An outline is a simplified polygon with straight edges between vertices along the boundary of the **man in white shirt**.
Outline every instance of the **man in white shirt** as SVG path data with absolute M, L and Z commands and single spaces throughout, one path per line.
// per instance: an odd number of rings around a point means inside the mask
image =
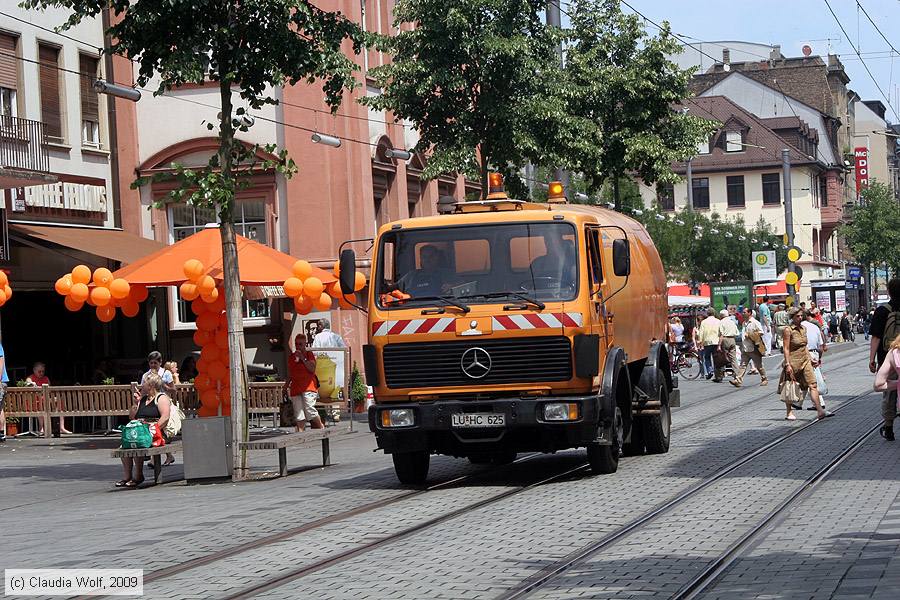
M 807 348 L 810 354 L 814 368 L 818 368 L 821 365 L 823 353 L 827 350 L 827 346 L 823 332 L 818 322 L 812 314 L 808 314 L 807 317 L 801 324 L 806 331 L 807 337 Z M 824 410 L 825 399 L 822 389 L 819 389 L 820 401 Z M 800 406 L 794 406 L 798 409 L 801 409 L 806 396 L 800 401 Z M 815 410 L 814 406 L 809 409 Z
M 732 372 L 734 375 L 738 369 L 736 353 L 736 339 L 739 335 L 739 331 L 736 320 L 729 313 L 728 309 L 724 309 L 720 311 L 721 318 L 719 326 L 719 341 L 718 348 L 725 353 L 727 358 L 726 364 L 731 366 Z M 724 376 L 724 367 L 716 369 L 716 376 L 714 381 L 721 382 Z
M 762 339 L 763 331 L 763 326 L 755 317 L 754 310 L 745 307 L 744 312 L 745 317 L 742 344 L 742 354 L 740 371 L 736 372 L 735 377 L 730 383 L 736 387 L 740 387 L 751 360 L 756 367 L 761 377 L 761 386 L 767 385 L 768 381 L 763 362 L 763 352 L 759 351 L 763 343 Z
M 169 396 L 174 398 L 175 388 L 172 373 L 162 367 L 162 356 L 160 352 L 156 351 L 152 351 L 148 356 L 148 363 L 149 369 L 141 376 L 141 388 L 143 388 L 144 382 L 148 374 L 155 373 L 159 375 L 163 382 L 163 391 Z
M 341 336 L 331 331 L 329 319 L 321 319 L 319 322 L 320 331 L 316 334 L 311 347 L 314 348 L 343 348 L 347 346 Z

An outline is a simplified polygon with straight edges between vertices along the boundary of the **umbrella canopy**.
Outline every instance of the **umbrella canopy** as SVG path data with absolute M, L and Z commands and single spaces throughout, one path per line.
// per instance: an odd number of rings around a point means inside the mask
M 187 260 L 196 259 L 202 262 L 207 273 L 220 282 L 223 278 L 221 235 L 218 228 L 208 228 L 144 257 L 116 271 L 112 276 L 126 280 L 131 284 L 142 284 L 150 286 L 179 285 L 186 280 L 183 268 Z M 240 281 L 242 285 L 259 286 L 281 286 L 287 278 L 292 276 L 292 266 L 298 259 L 236 234 Z M 334 274 L 314 266 L 312 274 L 326 284 L 336 281 Z

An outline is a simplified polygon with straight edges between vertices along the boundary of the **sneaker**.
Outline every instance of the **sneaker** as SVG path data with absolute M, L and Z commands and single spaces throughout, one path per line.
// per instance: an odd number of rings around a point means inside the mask
M 895 437 L 894 432 L 892 426 L 887 426 L 885 425 L 880 428 L 879 432 L 882 437 L 887 441 L 895 441 Z

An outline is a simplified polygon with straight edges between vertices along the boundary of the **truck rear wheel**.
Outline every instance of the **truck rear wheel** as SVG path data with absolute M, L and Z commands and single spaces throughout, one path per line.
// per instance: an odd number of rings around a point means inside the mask
M 621 409 L 616 405 L 612 429 L 612 439 L 609 445 L 594 443 L 588 444 L 587 449 L 587 455 L 589 463 L 593 472 L 599 474 L 616 473 L 623 444 L 624 428 Z
M 660 415 L 647 415 L 639 419 L 646 449 L 648 454 L 668 453 L 670 441 L 671 415 L 668 398 L 668 390 L 664 380 L 659 387 L 658 398 L 660 402 Z
M 396 475 L 400 482 L 406 484 L 421 484 L 426 480 L 430 463 L 430 455 L 428 451 L 413 451 L 415 452 L 394 453 L 392 456 Z

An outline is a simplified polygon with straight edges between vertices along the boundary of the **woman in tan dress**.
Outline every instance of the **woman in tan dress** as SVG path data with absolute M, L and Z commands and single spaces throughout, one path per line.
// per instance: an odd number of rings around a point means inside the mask
M 820 419 L 833 416 L 833 413 L 823 410 L 821 403 L 811 357 L 807 348 L 807 337 L 805 329 L 801 324 L 805 317 L 805 312 L 797 307 L 791 307 L 788 312 L 790 320 L 790 325 L 784 329 L 782 338 L 785 358 L 784 362 L 785 366 L 782 376 L 783 381 L 792 380 L 798 383 L 802 391 L 808 390 Z M 796 420 L 790 402 L 786 401 L 786 420 Z

